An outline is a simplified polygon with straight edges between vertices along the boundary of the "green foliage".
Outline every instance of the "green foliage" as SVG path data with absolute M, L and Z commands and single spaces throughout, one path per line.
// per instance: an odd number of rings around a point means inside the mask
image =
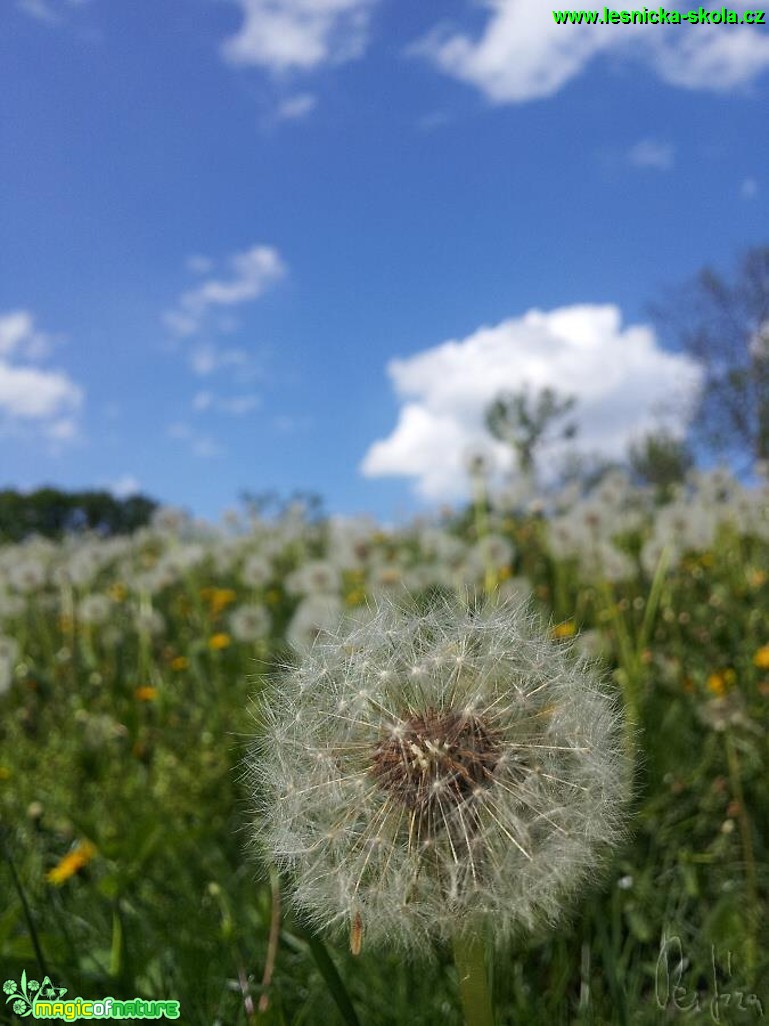
M 148 523 L 157 503 L 143 496 L 133 496 L 120 500 L 107 491 L 66 492 L 49 487 L 26 493 L 7 489 L 0 492 L 0 541 L 19 541 L 33 534 L 59 539 L 65 533 L 83 529 L 95 531 L 104 536 L 129 533 Z
M 668 496 L 673 485 L 681 483 L 693 465 L 693 458 L 690 450 L 685 441 L 677 438 L 663 430 L 648 435 L 631 446 L 629 454 L 630 469 L 638 483 L 653 485 L 662 499 Z
M 546 387 L 533 395 L 526 389 L 518 393 L 503 392 L 491 403 L 486 412 L 486 427 L 495 438 L 508 444 L 515 450 L 521 471 L 529 475 L 534 469 L 537 450 L 546 442 L 556 438 L 569 439 L 575 436 L 577 428 L 575 423 L 568 423 L 556 431 L 554 425 L 573 409 L 576 403 L 575 397 L 559 397 L 553 389 Z

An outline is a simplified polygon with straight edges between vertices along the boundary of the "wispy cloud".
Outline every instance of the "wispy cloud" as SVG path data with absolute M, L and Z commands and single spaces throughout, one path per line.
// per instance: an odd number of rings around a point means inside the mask
M 234 0 L 243 12 L 243 22 L 237 34 L 225 41 L 222 47 L 222 53 L 226 61 L 235 65 L 255 65 L 277 73 L 315 70 L 325 65 L 342 63 L 360 57 L 368 44 L 370 16 L 376 0 Z
M 749 200 L 754 198 L 758 192 L 758 184 L 755 178 L 751 177 L 746 177 L 742 182 L 740 186 L 740 194 L 743 199 Z
M 206 377 L 224 368 L 236 368 L 245 369 L 249 362 L 249 355 L 245 350 L 237 347 L 224 348 L 210 343 L 200 343 L 192 348 L 190 355 L 190 367 L 198 377 Z
M 210 411 L 237 417 L 243 416 L 258 408 L 260 404 L 260 397 L 254 393 L 247 393 L 230 396 L 223 396 L 207 391 L 200 391 L 194 396 L 192 404 L 193 410 L 200 413 Z
M 171 440 L 184 443 L 193 456 L 204 459 L 216 459 L 226 455 L 226 449 L 209 434 L 198 431 L 185 422 L 175 422 L 168 426 L 167 435 Z
M 646 64 L 660 79 L 671 85 L 692 90 L 726 92 L 747 87 L 769 69 L 769 35 L 747 25 L 722 26 L 716 25 L 677 26 L 649 25 L 557 25 L 550 9 L 538 0 L 481 0 L 490 13 L 483 30 L 476 35 L 448 25 L 439 25 L 408 49 L 411 54 L 422 56 L 444 73 L 477 88 L 489 101 L 499 104 L 522 103 L 553 96 L 588 68 L 600 55 L 611 55 L 612 59 Z
M 491 327 L 482 327 L 465 338 L 445 342 L 404 359 L 394 359 L 386 368 L 402 406 L 395 427 L 389 436 L 370 445 L 360 468 L 367 477 L 408 476 L 415 481 L 417 492 L 428 499 L 456 498 L 467 492 L 462 456 L 477 446 L 494 447 L 501 465 L 511 465 L 509 448 L 491 443 L 484 425 L 484 411 L 500 391 L 550 387 L 577 398 L 578 446 L 584 452 L 618 458 L 624 455 L 629 442 L 655 427 L 662 416 L 669 430 L 680 433 L 702 377 L 699 367 L 688 356 L 663 351 L 649 326 L 622 326 L 620 310 L 613 305 L 587 305 L 544 311 L 534 310 Z M 665 400 L 676 398 L 675 411 L 663 410 Z
M 309 93 L 301 93 L 283 99 L 278 105 L 274 116 L 276 121 L 295 121 L 305 119 L 317 106 L 317 97 Z
M 112 481 L 105 482 L 103 486 L 117 498 L 122 499 L 127 498 L 133 495 L 138 495 L 141 491 L 141 486 L 140 482 L 136 476 L 127 472 Z
M 60 24 L 65 20 L 66 12 L 71 9 L 84 6 L 87 0 L 16 0 L 17 9 L 40 23 L 52 26 Z
M 166 326 L 179 336 L 190 336 L 200 331 L 209 312 L 214 309 L 230 308 L 254 301 L 286 275 L 286 267 L 277 250 L 271 246 L 255 245 L 248 250 L 232 255 L 228 261 L 228 274 L 220 277 L 208 277 L 197 286 L 183 293 L 174 308 L 166 312 L 164 319 Z M 192 257 L 194 271 L 206 273 L 205 257 Z
M 671 144 L 652 138 L 645 138 L 633 145 L 628 152 L 627 157 L 630 164 L 636 167 L 660 170 L 669 170 L 674 166 L 675 152 L 674 148 Z

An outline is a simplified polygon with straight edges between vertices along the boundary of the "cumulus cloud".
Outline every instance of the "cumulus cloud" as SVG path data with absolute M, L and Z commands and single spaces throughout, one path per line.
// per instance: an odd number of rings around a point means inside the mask
M 634 166 L 641 168 L 648 168 L 660 170 L 669 170 L 674 164 L 674 149 L 672 145 L 653 138 L 644 138 L 631 147 L 628 153 L 628 161 Z
M 49 438 L 60 441 L 66 440 L 76 435 L 76 422 L 72 416 L 82 404 L 83 390 L 63 371 L 44 368 L 33 365 L 46 357 L 50 347 L 50 336 L 36 329 L 32 314 L 23 310 L 16 310 L 0 316 L 0 425 L 5 430 L 23 428 L 36 428 Z
M 440 24 L 409 49 L 412 53 L 423 56 L 443 72 L 480 90 L 493 104 L 521 103 L 553 96 L 603 54 L 647 64 L 663 81 L 679 87 L 724 92 L 747 86 L 769 68 L 769 35 L 747 25 L 724 26 L 703 24 L 684 28 L 679 25 L 615 25 L 608 27 L 580 24 L 558 25 L 541 0 L 481 0 L 490 13 L 485 25 L 478 36 Z
M 260 297 L 273 285 L 285 276 L 286 268 L 277 250 L 271 246 L 256 245 L 245 251 L 229 257 L 229 273 L 222 277 L 211 276 L 181 295 L 176 306 L 165 314 L 164 319 L 167 326 L 179 336 L 193 335 L 201 329 L 207 313 L 213 309 L 228 308 L 250 302 Z M 206 266 L 205 257 L 194 257 L 192 267 L 199 274 Z
M 430 500 L 457 498 L 466 493 L 465 456 L 474 449 L 492 448 L 501 467 L 511 466 L 511 452 L 499 443 L 490 442 L 483 421 L 487 405 L 502 391 L 539 390 L 545 387 L 577 397 L 574 419 L 580 427 L 576 442 L 581 452 L 621 459 L 630 442 L 663 422 L 673 433 L 683 433 L 689 405 L 699 390 L 702 370 L 688 356 L 662 351 L 651 328 L 640 324 L 623 327 L 619 309 L 612 305 L 580 305 L 544 312 L 536 309 L 491 327 L 482 327 L 463 339 L 447 341 L 406 358 L 391 360 L 387 371 L 402 405 L 395 428 L 388 437 L 373 443 L 364 457 L 360 470 L 367 477 L 404 476 L 414 478 L 417 493 Z M 665 401 L 675 398 L 675 412 L 664 409 Z
M 371 12 L 376 0 L 235 0 L 243 14 L 243 22 L 237 34 L 225 41 L 221 49 L 225 60 L 236 65 L 256 65 L 277 73 L 289 71 L 311 71 L 328 64 L 337 64 L 360 57 L 366 49 Z

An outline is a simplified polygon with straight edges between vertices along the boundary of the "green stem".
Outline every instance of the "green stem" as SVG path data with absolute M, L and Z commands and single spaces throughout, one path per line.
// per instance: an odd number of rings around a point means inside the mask
M 473 474 L 474 507 L 476 536 L 479 544 L 483 545 L 489 534 L 487 508 L 487 496 L 484 475 L 479 472 Z M 491 597 L 496 590 L 497 576 L 495 569 L 491 563 L 489 556 L 488 549 L 484 549 L 484 593 L 486 597 Z
M 453 943 L 453 949 L 465 1022 L 465 1026 L 495 1026 L 486 959 L 486 945 L 483 937 L 477 933 L 455 935 Z
M 745 865 L 745 879 L 747 906 L 746 953 L 747 968 L 751 978 L 755 969 L 756 957 L 756 918 L 760 905 L 751 826 L 746 807 L 738 752 L 731 731 L 727 730 L 725 734 L 726 751 L 732 794 L 738 805 L 738 818 Z
M 13 883 L 21 903 L 23 914 L 25 918 L 41 975 L 47 977 L 48 971 L 35 922 L 20 879 L 11 854 L 9 841 L 7 841 L 4 828 L 0 824 L 0 844 L 2 845 L 3 853 L 8 865 Z
M 648 598 L 646 602 L 644 616 L 637 640 L 636 651 L 636 661 L 640 664 L 644 650 L 649 641 L 654 625 L 655 616 L 661 600 L 667 569 L 670 562 L 671 552 L 669 546 L 665 546 L 660 554 L 652 581 Z

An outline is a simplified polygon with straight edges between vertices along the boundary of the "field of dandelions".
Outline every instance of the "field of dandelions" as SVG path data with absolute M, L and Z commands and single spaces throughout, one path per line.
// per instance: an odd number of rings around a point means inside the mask
M 365 519 L 314 519 L 295 506 L 270 519 L 244 513 L 216 529 L 166 509 L 135 535 L 105 539 L 80 535 L 56 543 L 38 539 L 0 549 L 0 980 L 50 980 L 73 997 L 177 998 L 185 1026 L 264 1024 L 460 1024 L 457 978 L 450 952 L 438 944 L 415 954 L 366 946 L 354 957 L 348 941 L 318 933 L 289 902 L 291 882 L 254 843 L 254 774 L 245 769 L 260 727 L 253 705 L 282 666 L 295 665 L 344 617 L 365 621 L 371 603 L 406 590 L 417 609 L 451 593 L 466 605 L 492 593 L 516 606 L 527 599 L 556 645 L 587 655 L 625 709 L 625 743 L 635 746 L 628 833 L 551 929 L 538 929 L 497 950 L 491 975 L 498 1024 L 705 1022 L 752 1023 L 769 1016 L 769 485 L 744 487 L 721 471 L 696 474 L 664 500 L 612 473 L 587 495 L 567 490 L 539 501 L 514 493 L 490 497 L 461 514 L 447 514 L 392 530 Z M 387 909 L 380 929 L 398 931 L 397 912 Z M 6 1001 L 0 1019 L 20 1021 Z

